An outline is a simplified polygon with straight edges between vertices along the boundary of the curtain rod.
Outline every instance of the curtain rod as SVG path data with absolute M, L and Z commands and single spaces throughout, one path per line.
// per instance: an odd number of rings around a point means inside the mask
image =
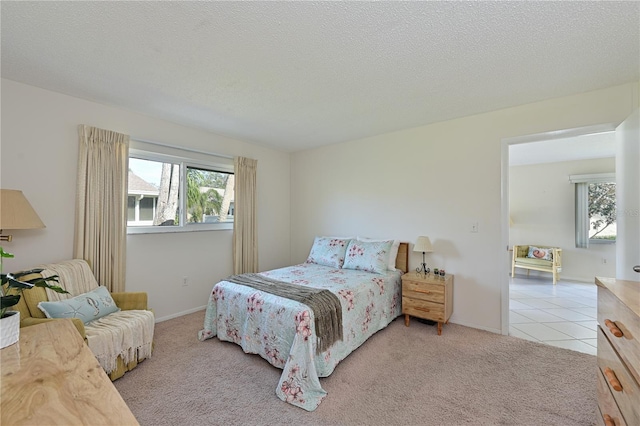
M 142 139 L 140 138 L 130 137 L 131 140 L 149 144 L 154 145 L 175 149 L 191 152 L 213 156 L 221 158 L 232 159 L 232 160 L 236 157 L 227 155 L 189 148 L 175 145 L 169 144 L 148 140 Z

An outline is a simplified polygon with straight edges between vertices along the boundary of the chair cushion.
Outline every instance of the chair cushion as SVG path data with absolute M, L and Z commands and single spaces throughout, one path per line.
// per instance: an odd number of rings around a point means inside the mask
M 38 304 L 38 308 L 45 314 L 47 318 L 80 318 L 85 324 L 120 310 L 115 303 L 106 287 L 100 285 L 97 289 L 69 299 L 58 301 L 42 301 Z

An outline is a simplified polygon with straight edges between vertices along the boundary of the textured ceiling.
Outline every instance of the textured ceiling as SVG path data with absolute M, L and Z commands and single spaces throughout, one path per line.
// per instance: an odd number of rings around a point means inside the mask
M 634 2 L 184 2 L 1 2 L 1 73 L 3 78 L 143 113 L 291 152 L 546 99 L 640 80 L 640 3 Z

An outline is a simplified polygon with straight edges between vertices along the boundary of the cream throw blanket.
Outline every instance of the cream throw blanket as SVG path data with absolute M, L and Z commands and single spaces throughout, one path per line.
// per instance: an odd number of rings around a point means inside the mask
M 37 268 L 43 268 L 41 275 L 46 278 L 55 275 L 59 275 L 59 285 L 70 293 L 64 294 L 55 292 L 49 289 L 45 289 L 49 301 L 60 301 L 86 293 L 95 289 L 99 286 L 88 264 L 84 260 L 78 259 L 74 259 L 58 263 L 41 265 Z
M 117 356 L 121 356 L 125 364 L 135 360 L 140 360 L 151 357 L 155 319 L 152 311 L 140 310 L 128 310 L 113 313 L 84 325 L 88 346 L 94 354 L 102 367 L 109 374 L 117 368 Z M 49 264 L 38 266 L 44 269 L 41 273 L 43 277 L 59 275 L 59 285 L 71 294 L 61 294 L 45 288 L 49 301 L 60 301 L 97 289 L 98 284 L 88 264 L 83 260 L 75 259 L 54 264 Z
M 151 357 L 155 318 L 152 312 L 144 310 L 127 310 L 115 312 L 85 325 L 85 332 L 89 347 L 96 357 L 104 370 L 109 374 L 117 368 L 117 357 L 121 356 L 125 364 L 135 360 L 141 360 Z

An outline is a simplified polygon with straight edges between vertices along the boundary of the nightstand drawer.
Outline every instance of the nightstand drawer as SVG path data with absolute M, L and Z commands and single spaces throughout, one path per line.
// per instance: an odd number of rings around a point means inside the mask
M 425 319 L 444 322 L 445 320 L 445 314 L 444 305 L 440 303 L 436 303 L 428 301 L 404 297 L 402 299 L 402 313 Z
M 421 283 L 413 281 L 404 281 L 402 291 L 403 297 L 407 297 L 411 298 L 439 303 L 444 303 L 444 285 L 435 284 Z

